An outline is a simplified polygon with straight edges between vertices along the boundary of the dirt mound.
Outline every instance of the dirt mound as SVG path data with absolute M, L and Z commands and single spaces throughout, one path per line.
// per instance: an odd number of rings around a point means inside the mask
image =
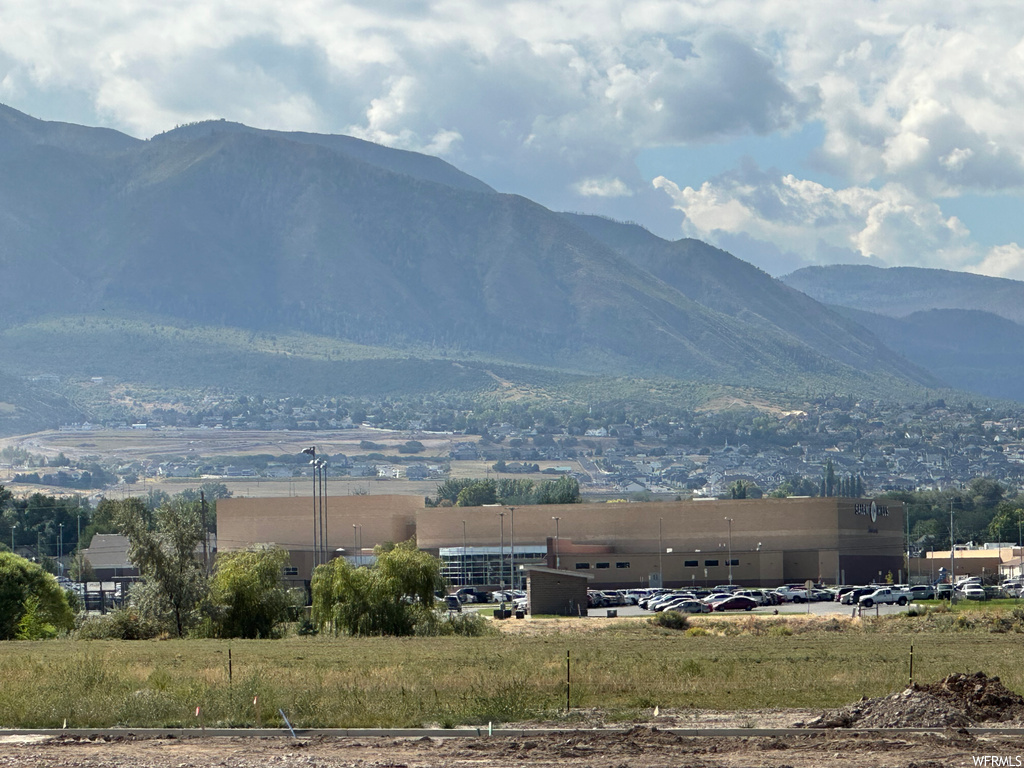
M 1024 698 L 1004 687 L 997 677 L 988 678 L 982 671 L 972 674 L 953 674 L 938 682 L 924 685 L 913 684 L 902 692 L 890 696 L 862 701 L 842 709 L 829 711 L 810 721 L 803 723 L 805 727 L 824 728 L 971 727 L 982 723 L 1001 722 L 1024 719 Z

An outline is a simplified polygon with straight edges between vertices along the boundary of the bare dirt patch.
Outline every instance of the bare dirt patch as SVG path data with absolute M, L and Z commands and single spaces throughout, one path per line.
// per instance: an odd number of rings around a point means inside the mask
M 390 738 L 202 738 L 137 740 L 133 738 L 93 739 L 58 737 L 39 744 L 6 745 L 0 757 L 0 766 L 60 765 L 69 768 L 203 768 L 217 766 L 237 768 L 317 766 L 323 768 L 359 766 L 412 766 L 493 768 L 512 765 L 570 768 L 578 766 L 648 768 L 767 766 L 778 768 L 815 768 L 834 761 L 850 768 L 925 767 L 972 765 L 974 756 L 987 755 L 1013 756 L 1024 752 L 1024 740 L 1007 738 L 977 739 L 957 731 L 916 736 L 866 737 L 840 732 L 781 737 L 698 738 L 673 735 L 653 726 L 637 726 L 623 732 L 582 731 L 536 736 L 402 739 Z
M 938 727 L 966 728 L 996 723 L 1021 725 L 1024 720 L 1024 698 L 1004 687 L 997 677 L 988 677 L 982 671 L 971 674 L 952 674 L 938 682 L 924 685 L 913 684 L 901 692 L 889 696 L 862 701 L 844 708 L 827 712 L 807 722 L 805 726 L 815 728 L 873 728 Z

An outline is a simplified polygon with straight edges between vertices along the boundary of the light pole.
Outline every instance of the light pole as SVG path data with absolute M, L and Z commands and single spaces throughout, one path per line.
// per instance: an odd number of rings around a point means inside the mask
M 663 565 L 663 554 L 664 550 L 663 543 L 663 518 L 659 518 L 659 571 L 660 587 L 665 588 L 665 583 Z
M 15 545 L 14 543 L 15 535 L 15 530 L 17 526 L 17 522 L 13 522 L 11 526 L 11 550 L 13 554 Z
M 954 566 L 955 560 L 955 551 L 953 521 L 953 500 L 951 497 L 950 502 L 950 582 L 951 586 L 950 595 L 950 605 L 955 604 L 955 570 Z
M 462 586 L 468 586 L 469 584 L 466 569 L 467 532 L 466 531 L 466 520 L 462 521 L 464 543 L 463 541 L 462 558 Z
M 312 468 L 313 531 L 313 558 L 312 567 L 314 570 L 318 562 L 318 554 L 319 550 L 318 539 L 318 507 L 317 492 L 318 486 L 317 481 L 316 450 L 315 445 L 302 450 L 302 454 L 309 455 L 312 457 L 310 464 Z
M 514 592 L 516 588 L 515 556 L 514 547 L 514 507 L 509 507 L 510 511 L 510 563 L 509 567 L 510 575 L 510 582 L 511 588 Z
M 500 521 L 499 580 L 499 588 L 502 596 L 500 608 L 503 616 L 505 602 L 504 565 L 504 526 L 503 526 L 505 511 L 501 509 L 498 513 Z
M 1018 579 L 1024 578 L 1024 546 L 1022 546 L 1022 538 L 1021 534 L 1022 528 L 1022 519 L 1019 515 L 1018 520 L 1018 544 L 1019 556 Z
M 556 516 L 551 517 L 555 522 L 556 530 L 556 534 L 554 542 L 555 554 L 555 564 L 556 570 L 560 570 L 559 545 L 559 525 L 560 517 Z
M 729 528 L 728 539 L 729 565 L 729 585 L 733 586 L 733 570 L 732 547 L 732 539 L 731 537 L 733 518 L 728 517 L 723 518 L 728 522 L 728 530 Z
M 63 575 L 62 551 L 63 547 L 63 523 L 59 523 L 58 526 L 59 533 L 58 538 L 57 557 L 58 571 L 60 575 Z
M 328 511 L 327 502 L 327 464 L 326 460 L 320 460 L 321 484 L 321 524 L 320 528 L 321 538 L 321 546 L 323 554 L 322 562 L 327 563 L 329 559 L 328 555 L 327 522 L 327 515 Z

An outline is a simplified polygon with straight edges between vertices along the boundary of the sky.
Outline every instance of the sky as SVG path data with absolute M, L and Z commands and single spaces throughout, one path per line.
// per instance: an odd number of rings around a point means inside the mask
M 704 239 L 777 276 L 811 264 L 849 263 L 935 267 L 1024 280 L 1024 13 L 1019 2 L 925 0 L 816 2 L 772 0 L 586 0 L 581 2 L 428 0 L 339 1 L 313 0 L 0 0 L 0 102 L 41 119 L 111 127 L 142 139 L 193 121 L 223 118 L 262 128 L 348 134 L 390 146 L 437 155 L 502 192 L 524 195 L 554 210 L 594 213 L 641 224 L 661 237 Z

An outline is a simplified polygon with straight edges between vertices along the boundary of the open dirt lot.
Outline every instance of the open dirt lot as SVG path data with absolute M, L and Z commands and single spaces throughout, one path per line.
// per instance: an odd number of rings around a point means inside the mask
M 439 768 L 470 766 L 481 768 L 515 765 L 574 767 L 578 766 L 648 768 L 692 766 L 703 768 L 746 766 L 817 768 L 827 763 L 852 768 L 933 768 L 982 764 L 976 760 L 987 755 L 1009 760 L 998 764 L 1015 765 L 1018 755 L 1024 755 L 1024 738 L 976 737 L 960 730 L 933 734 L 888 735 L 845 733 L 720 738 L 679 736 L 647 726 L 637 726 L 625 732 L 607 733 L 585 731 L 517 737 L 428 738 L 413 739 L 377 738 L 216 738 L 95 740 L 60 737 L 27 743 L 0 739 L 0 766 L 65 766 L 75 768 L 203 768 L 210 765 L 238 768 L 309 766 L 431 766 Z

